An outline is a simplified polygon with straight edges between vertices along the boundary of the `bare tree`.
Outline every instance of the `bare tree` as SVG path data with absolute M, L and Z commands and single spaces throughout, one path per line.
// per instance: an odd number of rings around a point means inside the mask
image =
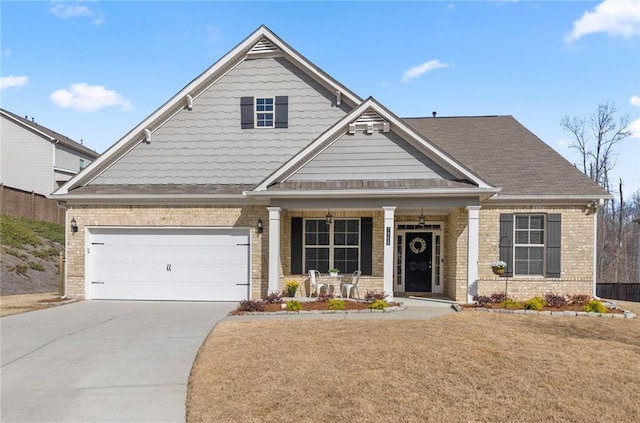
M 606 103 L 598 105 L 596 113 L 587 118 L 570 117 L 565 114 L 560 123 L 561 127 L 566 131 L 572 134 L 573 138 L 570 147 L 576 149 L 580 153 L 582 161 L 582 171 L 593 180 L 608 190 L 608 177 L 610 172 L 616 165 L 615 147 L 618 143 L 630 135 L 628 114 L 623 116 L 616 121 L 617 108 L 613 105 Z
M 605 103 L 598 105 L 595 113 L 587 118 L 583 118 L 564 116 L 560 122 L 560 126 L 572 135 L 572 141 L 570 147 L 575 149 L 580 153 L 583 173 L 602 186 L 607 192 L 611 192 L 610 181 L 610 175 L 616 164 L 616 145 L 631 134 L 628 126 L 629 122 L 629 116 L 625 115 L 616 120 L 617 108 L 613 105 Z M 618 193 L 620 198 L 619 209 L 616 213 L 616 204 L 612 201 L 607 203 L 603 211 L 598 217 L 598 251 L 597 274 L 598 281 L 604 282 L 606 277 L 619 281 L 621 279 L 628 279 L 629 267 L 636 267 L 635 258 L 629 260 L 625 227 L 627 222 L 622 190 L 622 180 L 619 180 Z

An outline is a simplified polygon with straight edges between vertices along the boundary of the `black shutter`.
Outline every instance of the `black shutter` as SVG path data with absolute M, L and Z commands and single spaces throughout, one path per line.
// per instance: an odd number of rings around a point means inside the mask
M 288 128 L 288 96 L 275 96 L 275 128 Z
M 253 97 L 241 97 L 241 103 L 240 101 L 241 111 L 241 129 L 249 129 L 254 128 L 254 104 Z
M 547 214 L 547 270 L 546 277 L 559 278 L 561 275 L 561 214 Z
M 303 274 L 302 250 L 303 220 L 301 217 L 293 217 L 291 220 L 291 274 Z
M 372 275 L 372 243 L 373 221 L 373 217 L 364 217 L 360 219 L 361 241 L 361 246 L 360 269 L 362 271 L 362 275 Z
M 499 259 L 507 263 L 507 270 L 500 276 L 505 277 L 513 277 L 513 247 L 514 239 L 513 241 L 514 232 L 513 228 L 514 222 L 514 214 L 500 214 L 500 226 Z

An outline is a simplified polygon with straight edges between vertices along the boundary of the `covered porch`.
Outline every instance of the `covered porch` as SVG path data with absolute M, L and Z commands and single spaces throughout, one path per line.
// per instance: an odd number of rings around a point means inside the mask
M 308 296 L 311 288 L 307 271 L 316 270 L 324 274 L 336 267 L 347 279 L 356 269 L 362 272 L 358 286 L 361 297 L 368 291 L 384 292 L 387 297 L 415 295 L 433 295 L 467 303 L 477 293 L 479 236 L 479 197 L 455 197 L 393 198 L 271 199 L 271 205 L 267 207 L 269 218 L 265 229 L 268 236 L 268 292 L 283 291 L 286 281 L 297 280 L 300 284 L 299 295 Z

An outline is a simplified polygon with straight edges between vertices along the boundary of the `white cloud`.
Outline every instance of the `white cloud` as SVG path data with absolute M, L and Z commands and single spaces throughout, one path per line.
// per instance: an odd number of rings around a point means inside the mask
M 82 111 L 94 111 L 102 108 L 118 106 L 124 111 L 133 110 L 130 101 L 124 99 L 121 94 L 111 90 L 107 90 L 104 86 L 96 85 L 91 85 L 84 83 L 74 83 L 68 89 L 60 89 L 55 91 L 49 95 L 50 100 L 60 107 L 65 108 L 70 108 Z
M 20 87 L 26 85 L 28 82 L 28 76 L 17 76 L 9 75 L 11 76 L 1 77 L 0 80 L 0 89 L 15 87 Z
M 630 99 L 629 101 L 631 105 L 635 106 L 640 107 L 640 96 L 636 95 L 633 95 Z
M 636 119 L 630 123 L 628 127 L 630 132 L 630 137 L 635 138 L 640 138 L 640 119 Z
M 564 138 L 557 141 L 557 145 L 564 148 L 568 148 L 572 145 L 573 141 L 572 139 L 568 138 Z
M 640 0 L 605 0 L 596 6 L 593 10 L 585 12 L 580 18 L 573 23 L 573 28 L 570 34 L 564 39 L 568 42 L 574 42 L 586 35 L 598 33 L 604 33 L 614 36 L 620 36 L 624 38 L 630 38 L 640 35 Z
M 76 3 L 62 2 L 54 2 L 51 11 L 54 15 L 62 19 L 76 18 L 80 18 L 84 17 L 89 18 L 95 18 L 92 23 L 95 25 L 99 25 L 104 22 L 104 18 L 101 12 L 95 12 L 88 7 L 77 2 Z
M 406 83 L 410 82 L 410 80 L 418 77 L 425 73 L 438 68 L 444 68 L 450 65 L 446 63 L 443 63 L 439 60 L 435 59 L 421 64 L 410 69 L 404 72 L 401 82 Z

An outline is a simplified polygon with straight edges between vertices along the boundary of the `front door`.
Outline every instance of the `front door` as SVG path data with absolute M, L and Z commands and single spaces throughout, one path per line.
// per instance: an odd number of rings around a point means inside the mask
M 432 232 L 407 232 L 404 237 L 405 241 L 405 292 L 432 292 Z

